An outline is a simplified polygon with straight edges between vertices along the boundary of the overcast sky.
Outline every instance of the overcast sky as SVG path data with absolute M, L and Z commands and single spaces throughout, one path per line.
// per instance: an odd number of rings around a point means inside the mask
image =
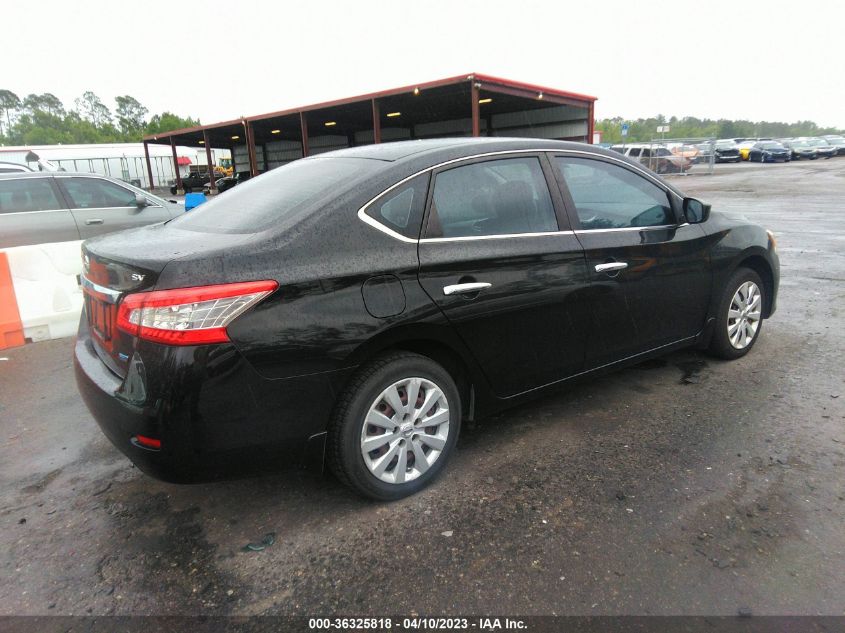
M 729 0 L 613 1 L 455 0 L 307 2 L 232 0 L 158 1 L 21 0 L 3 3 L 0 45 L 5 60 L 0 69 L 0 86 L 19 94 L 53 92 L 68 105 L 85 90 L 93 90 L 112 108 L 114 95 L 132 94 L 154 113 L 168 110 L 209 123 L 460 74 L 478 72 L 597 96 L 596 116 L 642 117 L 658 114 L 788 121 L 813 120 L 822 125 L 845 127 L 845 3 L 837 0 Z

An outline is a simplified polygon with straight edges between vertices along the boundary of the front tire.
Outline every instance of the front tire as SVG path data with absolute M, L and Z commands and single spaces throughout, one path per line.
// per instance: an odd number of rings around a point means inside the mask
M 381 501 L 395 500 L 414 494 L 425 487 L 441 472 L 452 453 L 460 430 L 461 402 L 454 380 L 446 370 L 428 357 L 408 352 L 396 352 L 379 357 L 359 370 L 340 398 L 328 432 L 327 456 L 329 467 L 341 481 L 362 495 Z
M 718 357 L 729 360 L 740 358 L 749 352 L 759 336 L 763 322 L 762 315 L 766 300 L 765 287 L 758 273 L 748 268 L 738 268 L 725 286 L 718 310 L 710 351 Z

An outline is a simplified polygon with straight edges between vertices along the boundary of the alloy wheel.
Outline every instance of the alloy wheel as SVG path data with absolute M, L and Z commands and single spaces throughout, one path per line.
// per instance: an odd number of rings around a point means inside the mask
M 401 484 L 414 480 L 430 469 L 440 456 L 447 443 L 450 417 L 449 404 L 443 390 L 430 380 L 418 377 L 409 377 L 398 381 L 386 388 L 373 402 L 368 410 L 361 434 L 361 454 L 369 472 L 382 481 L 393 484 Z
M 732 346 L 736 349 L 745 349 L 754 339 L 760 324 L 761 314 L 761 295 L 759 287 L 752 281 L 747 281 L 739 286 L 732 299 L 729 307 L 727 323 L 728 338 Z

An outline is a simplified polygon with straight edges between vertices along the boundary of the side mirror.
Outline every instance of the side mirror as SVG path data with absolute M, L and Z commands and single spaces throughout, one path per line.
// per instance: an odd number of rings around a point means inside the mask
M 149 205 L 149 203 L 145 196 L 138 194 L 135 197 L 135 203 L 138 208 L 141 209 Z
M 705 222 L 709 218 L 711 207 L 711 205 L 703 203 L 703 202 L 695 198 L 686 197 L 683 201 L 683 211 L 686 221 L 691 224 L 696 224 Z

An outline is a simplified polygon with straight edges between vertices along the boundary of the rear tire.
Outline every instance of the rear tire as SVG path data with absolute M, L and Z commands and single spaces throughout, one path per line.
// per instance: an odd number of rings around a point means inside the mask
M 763 324 L 762 312 L 766 302 L 765 287 L 759 275 L 753 270 L 742 267 L 737 269 L 726 284 L 717 312 L 714 332 L 710 344 L 710 352 L 716 356 L 728 360 L 732 360 L 742 357 L 750 351 L 759 336 Z
M 381 501 L 397 500 L 420 491 L 439 475 L 452 453 L 460 430 L 461 402 L 455 382 L 446 370 L 428 357 L 408 352 L 394 352 L 377 358 L 358 371 L 340 398 L 328 431 L 327 446 L 327 459 L 329 467 L 340 480 L 360 494 Z

